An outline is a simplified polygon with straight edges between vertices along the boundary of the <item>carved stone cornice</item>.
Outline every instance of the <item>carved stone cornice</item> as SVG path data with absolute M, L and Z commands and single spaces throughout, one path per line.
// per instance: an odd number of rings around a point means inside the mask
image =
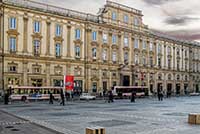
M 129 51 L 131 49 L 128 47 L 124 47 L 123 50 Z
M 36 33 L 32 34 L 33 39 L 34 38 L 37 38 L 42 39 L 44 37 L 39 33 Z
M 81 39 L 78 39 L 74 40 L 75 45 L 76 44 L 81 44 L 79 45 L 83 44 L 83 41 L 79 40 Z
M 7 31 L 8 35 L 14 35 L 18 36 L 19 34 L 19 32 L 15 29 L 10 29 Z
M 112 49 L 118 49 L 119 48 L 118 45 L 114 44 L 110 47 L 112 47 Z
M 92 41 L 91 44 L 93 46 L 99 46 L 99 43 L 95 41 Z
M 64 39 L 60 36 L 56 36 L 55 38 L 54 36 L 54 41 L 57 41 L 62 42 Z

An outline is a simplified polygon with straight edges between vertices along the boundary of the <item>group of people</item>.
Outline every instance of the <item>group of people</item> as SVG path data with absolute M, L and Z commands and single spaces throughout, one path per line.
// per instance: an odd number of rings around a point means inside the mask
M 65 97 L 67 102 L 68 101 L 70 100 L 70 93 L 66 92 L 65 91 L 65 95 L 62 89 L 61 91 L 60 94 L 61 101 L 60 99 L 60 105 L 63 105 L 64 107 L 65 103 Z M 50 93 L 49 96 L 49 104 L 53 104 L 54 97 L 52 93 Z M 73 98 L 73 93 L 71 93 L 71 98 Z

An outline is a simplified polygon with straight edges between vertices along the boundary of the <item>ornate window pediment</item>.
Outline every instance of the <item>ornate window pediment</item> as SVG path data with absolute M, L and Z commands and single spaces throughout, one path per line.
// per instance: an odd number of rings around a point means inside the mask
M 54 69 L 54 73 L 57 75 L 62 75 L 63 73 L 63 68 L 62 67 L 58 65 L 59 66 L 55 66 Z
M 32 73 L 36 74 L 40 74 L 42 69 L 41 66 L 42 65 L 38 65 L 37 63 L 35 64 L 33 64 L 32 67 Z

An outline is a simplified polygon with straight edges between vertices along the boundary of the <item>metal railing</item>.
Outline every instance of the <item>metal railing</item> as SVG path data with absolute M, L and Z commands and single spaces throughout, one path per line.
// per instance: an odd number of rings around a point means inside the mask
M 36 2 L 29 0 L 4 0 L 3 2 L 6 4 L 15 6 L 27 8 L 41 11 L 55 14 L 64 16 L 69 17 L 71 17 L 77 19 L 86 20 L 95 22 L 99 22 L 99 20 L 98 16 L 92 15 L 93 14 L 88 14 L 73 10 L 63 8 L 50 5 L 38 2 Z
M 128 11 L 138 14 L 142 15 L 142 11 L 140 10 L 136 10 L 138 9 L 133 8 L 120 4 L 110 1 L 107 0 L 106 3 L 106 5 L 118 8 L 123 9 L 127 11 Z

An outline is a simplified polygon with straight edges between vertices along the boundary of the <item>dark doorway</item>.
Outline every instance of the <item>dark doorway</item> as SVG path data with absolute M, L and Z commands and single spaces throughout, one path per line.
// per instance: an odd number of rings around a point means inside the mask
M 103 91 L 107 91 L 107 82 L 105 81 L 103 81 Z
M 123 86 L 129 86 L 130 84 L 130 76 L 123 76 Z
M 188 93 L 188 84 L 184 84 L 184 92 L 186 96 Z
M 197 83 L 196 86 L 196 92 L 199 92 L 199 87 Z
M 167 93 L 172 93 L 172 84 L 170 83 L 168 84 L 167 85 Z
M 153 89 L 153 84 L 150 84 L 150 92 L 153 93 L 154 92 Z
M 158 83 L 157 86 L 157 92 L 158 94 L 161 90 L 162 92 L 162 83 Z
M 93 93 L 96 93 L 97 91 L 97 84 L 98 83 L 94 82 L 93 81 L 92 88 Z
M 176 95 L 180 95 L 180 84 L 176 84 Z

